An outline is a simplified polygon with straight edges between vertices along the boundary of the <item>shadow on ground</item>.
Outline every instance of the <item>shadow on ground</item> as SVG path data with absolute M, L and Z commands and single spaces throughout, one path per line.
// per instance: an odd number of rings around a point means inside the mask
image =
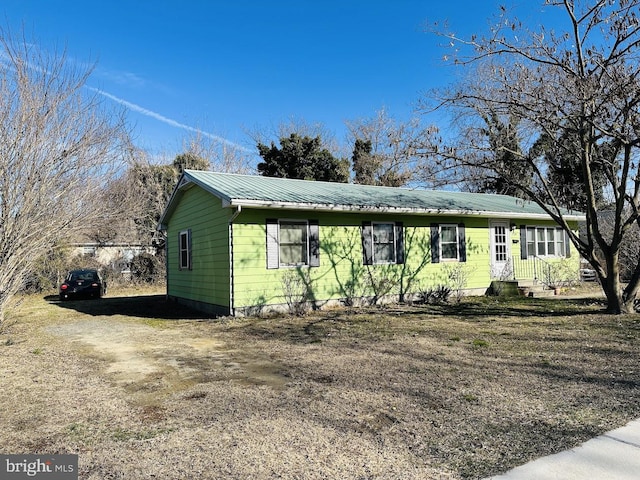
M 453 316 L 465 318 L 471 321 L 507 316 L 534 317 L 550 318 L 549 317 L 573 315 L 601 315 L 606 307 L 604 300 L 597 298 L 565 299 L 524 299 L 520 298 L 512 299 L 504 298 L 498 299 L 491 297 L 441 305 L 406 306 L 402 304 L 360 309 L 356 313 L 365 314 L 373 314 L 382 313 L 386 315 L 419 316 L 426 314 L 446 317 Z M 209 319 L 213 317 L 166 299 L 165 294 L 132 296 L 110 297 L 99 299 L 79 299 L 60 301 L 57 295 L 46 296 L 45 300 L 61 307 L 94 316 L 103 316 L 120 315 L 144 318 L 169 319 Z M 338 321 L 346 312 L 334 312 L 329 314 L 325 313 L 320 321 L 332 320 Z
M 474 297 L 469 300 L 464 300 L 459 303 L 451 303 L 431 305 L 423 305 L 408 309 L 403 306 L 389 306 L 385 309 L 388 314 L 421 315 L 426 313 L 437 316 L 454 316 L 471 319 L 496 318 L 507 316 L 515 316 L 535 318 L 563 317 L 569 315 L 602 315 L 606 309 L 606 302 L 602 299 L 596 297 L 592 298 L 581 298 L 577 299 L 557 297 L 548 298 L 496 297 Z
M 45 297 L 46 300 L 63 308 L 69 309 L 93 316 L 106 316 L 119 315 L 144 318 L 150 318 L 174 320 L 181 319 L 200 319 L 211 318 L 200 312 L 196 311 L 172 301 L 168 301 L 164 295 L 140 295 L 142 296 L 119 297 L 110 297 L 99 299 L 83 299 L 60 301 L 57 296 L 51 296 Z

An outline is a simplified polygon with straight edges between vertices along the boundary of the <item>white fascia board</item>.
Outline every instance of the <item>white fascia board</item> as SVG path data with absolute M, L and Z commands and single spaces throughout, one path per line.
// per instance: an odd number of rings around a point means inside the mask
M 232 199 L 229 201 L 223 201 L 223 205 L 227 207 L 236 206 L 263 209 L 287 209 L 294 210 L 361 213 L 365 212 L 380 213 L 390 213 L 424 215 L 437 216 L 471 216 L 488 217 L 502 219 L 523 218 L 545 220 L 550 220 L 551 218 L 547 213 L 506 212 L 478 211 L 462 210 L 434 209 L 409 208 L 379 207 L 358 206 L 327 204 L 298 203 L 294 202 L 276 202 L 259 200 L 237 199 Z M 586 219 L 583 215 L 570 214 L 562 216 L 567 220 L 574 220 L 578 221 Z

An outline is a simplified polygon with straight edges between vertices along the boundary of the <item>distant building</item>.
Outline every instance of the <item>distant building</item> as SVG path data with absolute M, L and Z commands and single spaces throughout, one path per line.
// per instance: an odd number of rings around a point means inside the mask
M 128 273 L 130 264 L 134 257 L 143 253 L 151 254 L 155 254 L 155 250 L 151 247 L 140 244 L 109 242 L 104 244 L 93 242 L 85 242 L 83 243 L 75 243 L 71 244 L 73 254 L 85 257 L 91 257 L 101 265 L 114 267 L 124 273 Z

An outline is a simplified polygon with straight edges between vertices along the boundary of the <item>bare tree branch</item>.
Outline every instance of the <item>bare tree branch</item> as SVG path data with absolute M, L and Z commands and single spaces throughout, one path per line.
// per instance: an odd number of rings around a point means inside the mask
M 99 201 L 102 186 L 117 173 L 127 135 L 123 113 L 107 111 L 95 95 L 90 95 L 83 87 L 92 70 L 70 68 L 64 53 L 47 54 L 22 37 L 15 40 L 0 30 L 0 318 L 8 300 L 21 286 L 24 274 L 34 261 L 62 237 L 70 237 L 106 219 L 105 205 Z
M 457 137 L 459 144 L 455 150 L 437 141 L 425 149 L 450 170 L 471 168 L 503 175 L 509 174 L 506 166 L 492 159 L 491 147 L 477 134 L 488 111 L 505 121 L 512 115 L 520 120 L 521 128 L 529 132 L 531 138 L 545 141 L 549 152 L 565 158 L 573 165 L 575 180 L 566 190 L 579 197 L 586 216 L 587 237 L 583 241 L 571 232 L 565 218 L 566 196 L 549 182 L 554 159 L 523 154 L 517 157 L 517 148 L 509 149 L 515 161 L 526 161 L 535 177 L 531 185 L 515 177 L 509 180 L 537 203 L 569 232 L 575 246 L 598 272 L 612 312 L 632 311 L 640 283 L 640 263 L 635 263 L 628 285 L 620 282 L 619 254 L 629 231 L 638 224 L 640 181 L 639 161 L 640 151 L 640 0 L 548 0 L 544 3 L 554 20 L 564 15 L 566 28 L 557 34 L 540 26 L 535 31 L 515 18 L 508 18 L 506 9 L 502 9 L 498 22 L 488 35 L 461 39 L 450 33 L 440 33 L 455 46 L 454 60 L 467 68 L 477 67 L 475 78 L 438 94 L 434 108 L 463 112 L 470 121 Z M 603 223 L 600 212 L 605 207 L 613 213 L 613 221 Z

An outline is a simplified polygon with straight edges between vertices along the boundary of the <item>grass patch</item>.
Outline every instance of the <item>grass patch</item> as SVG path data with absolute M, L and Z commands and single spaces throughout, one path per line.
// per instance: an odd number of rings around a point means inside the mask
M 167 319 L 155 318 L 148 318 L 144 319 L 144 324 L 153 328 L 166 328 L 170 325 L 170 321 L 166 320 Z
M 474 339 L 472 342 L 472 346 L 476 348 L 485 348 L 489 346 L 489 344 L 486 340 L 482 339 Z
M 115 441 L 122 442 L 128 442 L 133 440 L 138 441 L 150 440 L 160 435 L 168 433 L 172 430 L 170 429 L 162 429 L 156 430 L 152 429 L 148 430 L 131 430 L 123 428 L 119 428 L 111 432 L 111 436 Z

